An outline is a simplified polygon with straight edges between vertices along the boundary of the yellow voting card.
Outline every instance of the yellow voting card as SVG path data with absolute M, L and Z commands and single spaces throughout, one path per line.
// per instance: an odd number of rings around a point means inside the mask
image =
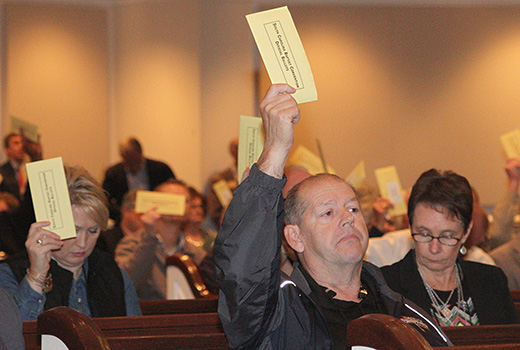
M 76 232 L 68 189 L 66 181 L 62 157 L 34 162 L 26 164 L 26 167 L 36 219 L 38 221 L 49 221 L 50 225 L 44 228 L 59 235 L 62 240 L 76 237 Z
M 348 176 L 345 180 L 355 188 L 357 188 L 366 178 L 366 170 L 364 161 L 360 161 L 357 165 Z
M 233 197 L 233 194 L 227 182 L 228 181 L 222 180 L 215 182 L 212 186 L 213 189 L 222 207 L 226 208 L 229 204 Z
M 294 97 L 298 103 L 308 102 L 317 100 L 317 93 L 311 69 L 300 38 L 288 8 L 282 7 L 252 14 L 245 16 L 248 22 L 254 38 L 269 75 L 272 83 L 285 83 L 295 88 L 296 90 Z
M 503 147 L 506 154 L 507 158 L 516 158 L 520 159 L 520 132 L 519 128 L 501 136 L 500 139 Z
M 394 206 L 393 210 L 388 211 L 390 216 L 397 216 L 401 215 L 406 214 L 407 208 L 402 195 L 402 189 L 396 168 L 395 166 L 390 166 L 388 167 L 380 168 L 375 170 L 375 174 L 381 196 L 389 199 Z
M 298 165 L 303 167 L 312 175 L 325 172 L 335 174 L 335 170 L 327 165 L 327 172 L 324 168 L 322 159 L 307 148 L 305 146 L 299 145 L 293 154 L 290 159 L 290 165 Z
M 138 213 L 144 213 L 153 207 L 157 207 L 156 212 L 159 214 L 181 216 L 185 216 L 186 204 L 186 196 L 179 194 L 140 190 L 136 194 L 136 200 L 135 211 Z
M 13 116 L 11 118 L 11 132 L 16 134 L 20 134 L 20 129 L 24 130 L 23 131 L 24 136 L 25 136 L 30 140 L 34 142 L 38 142 L 38 130 L 37 126 L 33 124 Z
M 265 138 L 263 126 L 261 118 L 241 115 L 240 118 L 239 143 L 238 152 L 238 160 L 237 169 L 240 183 L 242 180 L 243 174 L 246 169 L 251 167 L 255 163 L 256 163 L 263 150 Z

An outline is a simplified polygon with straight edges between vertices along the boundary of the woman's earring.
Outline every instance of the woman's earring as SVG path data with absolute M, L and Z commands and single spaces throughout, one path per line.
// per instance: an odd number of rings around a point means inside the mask
M 465 255 L 467 252 L 467 248 L 463 245 L 462 245 L 459 250 L 459 251 L 461 255 Z

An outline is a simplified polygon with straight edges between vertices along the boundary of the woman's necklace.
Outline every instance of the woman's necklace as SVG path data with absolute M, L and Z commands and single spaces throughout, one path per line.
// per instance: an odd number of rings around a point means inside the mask
M 437 293 L 426 281 L 422 273 L 418 267 L 418 270 L 420 275 L 427 292 L 431 300 L 434 307 L 444 318 L 448 318 L 451 316 L 452 312 L 448 306 L 451 299 L 456 289 L 458 291 L 457 298 L 457 305 L 459 308 L 464 307 L 463 299 L 464 300 L 459 271 L 456 263 L 455 265 L 455 272 L 456 284 L 449 295 L 445 302 L 443 301 Z

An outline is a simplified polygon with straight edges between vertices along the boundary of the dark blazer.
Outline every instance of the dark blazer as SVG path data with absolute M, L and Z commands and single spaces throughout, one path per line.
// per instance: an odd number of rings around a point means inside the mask
M 17 177 L 14 169 L 9 161 L 5 162 L 0 168 L 0 173 L 3 179 L 0 184 L 0 192 L 7 192 L 12 194 L 21 201 Z
M 129 190 L 126 175 L 124 168 L 124 164 L 121 162 L 106 170 L 102 188 L 108 192 L 108 196 L 110 213 L 110 217 L 117 221 L 120 216 L 119 212 L 123 196 Z M 171 178 L 175 178 L 175 175 L 168 165 L 162 162 L 149 159 L 145 159 L 149 184 L 151 189 Z
M 507 278 L 500 268 L 490 265 L 458 259 L 459 268 L 461 275 L 464 294 L 465 298 L 471 297 L 481 325 L 518 323 L 515 307 L 507 285 Z M 415 252 L 412 248 L 402 260 L 390 266 L 381 267 L 381 270 L 390 288 L 412 301 L 425 310 L 431 312 L 431 302 L 418 271 L 415 259 Z

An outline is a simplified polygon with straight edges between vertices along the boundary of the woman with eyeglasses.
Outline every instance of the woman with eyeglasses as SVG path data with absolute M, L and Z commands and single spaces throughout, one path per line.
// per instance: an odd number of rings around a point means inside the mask
M 442 326 L 466 326 L 492 324 L 509 324 L 518 322 L 514 305 L 507 284 L 507 279 L 502 270 L 494 266 L 474 262 L 464 261 L 459 258 L 459 251 L 465 251 L 464 244 L 468 238 L 472 227 L 473 196 L 471 188 L 466 178 L 449 171 L 442 173 L 432 168 L 421 175 L 413 187 L 408 204 L 408 215 L 415 248 L 411 250 L 402 260 L 390 266 L 383 267 L 382 272 L 390 288 L 412 301 L 431 313 L 432 317 Z

